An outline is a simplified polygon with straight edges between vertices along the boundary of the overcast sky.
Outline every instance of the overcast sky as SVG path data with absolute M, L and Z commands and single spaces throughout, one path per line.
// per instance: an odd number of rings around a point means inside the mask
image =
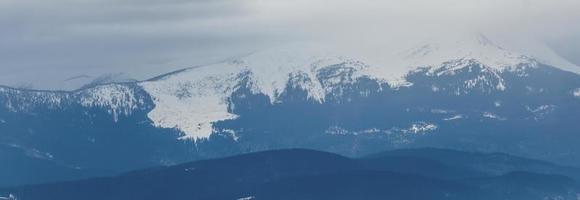
M 436 34 L 446 34 L 458 31 L 484 32 L 514 38 L 533 38 L 547 43 L 557 52 L 576 64 L 580 64 L 580 1 L 576 0 L 356 0 L 51 0 L 0 0 L 0 84 L 48 89 L 69 89 L 75 80 L 92 79 L 105 74 L 110 74 L 124 78 L 145 79 L 171 70 L 213 62 L 291 41 L 333 40 L 361 46 L 379 43 L 397 46 L 399 42 L 413 40 L 415 35 Z

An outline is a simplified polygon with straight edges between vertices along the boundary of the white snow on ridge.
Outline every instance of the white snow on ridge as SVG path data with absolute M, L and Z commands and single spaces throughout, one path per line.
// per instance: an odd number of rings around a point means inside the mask
M 307 51 L 302 51 L 290 48 L 285 48 L 255 53 L 246 57 L 229 62 L 220 63 L 201 67 L 174 74 L 157 81 L 144 82 L 140 84 L 153 98 L 156 107 L 148 115 L 156 127 L 175 128 L 182 131 L 186 135 L 181 139 L 191 139 L 196 140 L 208 138 L 213 131 L 213 123 L 221 120 L 236 119 L 236 115 L 228 112 L 228 99 L 240 82 L 239 75 L 245 72 L 250 72 L 252 91 L 256 93 L 261 93 L 267 95 L 273 104 L 286 87 L 291 74 L 305 74 L 310 81 L 299 86 L 307 91 L 311 98 L 319 102 L 323 101 L 326 93 L 317 78 L 316 73 L 319 68 L 348 62 L 349 60 L 341 57 L 322 53 L 312 48 Z
M 70 92 L 38 91 L 34 90 L 21 90 L 17 89 L 0 87 L 0 95 L 5 95 L 5 107 L 12 112 L 26 112 L 37 107 L 41 107 L 51 109 L 55 109 L 60 108 L 68 104 L 78 104 L 84 107 L 96 107 L 105 109 L 113 116 L 113 120 L 117 121 L 120 115 L 127 116 L 144 104 L 143 99 L 138 99 L 134 91 L 130 86 L 118 84 L 109 84 L 94 87 L 89 89 Z
M 140 106 L 144 105 L 143 99 L 137 99 L 137 95 L 135 94 L 133 89 L 129 88 L 128 86 L 116 84 L 108 84 L 84 90 L 78 93 L 80 96 L 80 104 L 86 107 L 98 107 L 107 109 L 109 113 L 113 115 L 114 120 L 117 121 L 120 115 L 128 116 L 129 115 Z
M 450 117 L 442 119 L 445 121 L 449 121 L 461 119 L 463 118 L 463 115 L 457 115 Z
M 319 70 L 329 66 L 342 64 L 355 70 L 352 79 L 365 76 L 386 83 L 395 88 L 413 85 L 405 79 L 407 74 L 420 68 L 428 67 L 431 71 L 445 67 L 441 73 L 452 73 L 471 65 L 475 62 L 483 66 L 486 73 L 491 74 L 493 81 L 481 76 L 464 83 L 467 89 L 493 84 L 493 89 L 501 91 L 506 90 L 506 85 L 498 73 L 504 70 L 523 71 L 520 67 L 537 67 L 536 59 L 506 49 L 482 35 L 455 37 L 449 40 L 433 40 L 409 51 L 396 55 L 400 58 L 384 59 L 385 55 L 380 55 L 376 58 L 360 55 L 353 59 L 343 55 L 353 55 L 327 46 L 311 44 L 289 45 L 258 52 L 230 61 L 191 69 L 175 74 L 170 75 L 160 80 L 139 83 L 153 98 L 155 107 L 148 115 L 156 127 L 175 128 L 182 131 L 186 135 L 181 139 L 190 139 L 197 140 L 207 138 L 213 133 L 213 123 L 223 120 L 236 119 L 236 115 L 228 112 L 228 99 L 239 82 L 238 75 L 244 72 L 250 72 L 252 92 L 264 94 L 270 98 L 271 103 L 277 103 L 279 96 L 284 90 L 292 76 L 299 75 L 303 76 L 297 86 L 304 89 L 312 100 L 323 102 L 335 82 L 345 80 L 325 80 L 330 84 L 323 87 L 317 76 Z M 435 127 L 416 126 L 417 130 L 425 128 L 430 129 Z M 490 115 L 485 113 L 483 117 L 501 119 Z M 397 66 L 404 70 L 394 70 Z
M 243 66 L 248 68 L 252 73 L 255 80 L 257 89 L 262 93 L 270 97 L 271 101 L 274 102 L 279 94 L 283 91 L 287 84 L 291 74 L 296 73 L 306 74 L 308 78 L 312 80 L 310 87 L 303 86 L 314 99 L 321 101 L 324 99 L 324 92 L 322 87 L 316 77 L 317 70 L 323 67 L 343 63 L 349 61 L 346 58 L 333 54 L 331 50 L 326 50 L 322 47 L 314 45 L 292 45 L 279 48 L 256 53 L 242 59 Z
M 463 35 L 451 38 L 444 38 L 432 39 L 406 52 L 402 53 L 403 59 L 407 62 L 409 66 L 429 66 L 436 67 L 446 62 L 454 60 L 475 60 L 485 66 L 491 67 L 498 70 L 505 70 L 510 69 L 524 63 L 532 63 L 533 59 L 522 54 L 507 50 L 490 40 L 485 36 L 481 34 Z M 457 68 L 464 67 L 458 64 Z
M 558 68 L 562 70 L 575 73 L 580 75 L 580 66 L 578 66 L 557 54 L 554 50 L 547 45 L 539 41 L 532 38 L 518 38 L 518 40 L 510 39 L 503 44 L 502 45 L 508 46 L 512 49 L 517 49 L 521 53 L 529 56 L 534 58 L 538 62 Z
M 37 91 L 32 91 L 22 90 L 10 88 L 0 87 L 0 95 L 5 95 L 6 102 L 4 106 L 10 111 L 13 112 L 27 111 L 35 106 L 41 105 L 47 108 L 55 108 L 60 107 L 64 100 L 70 98 L 70 95 L 66 93 L 60 93 Z
M 451 75 L 468 66 L 472 66 L 474 62 L 483 66 L 486 76 L 481 76 L 465 81 L 462 89 L 469 90 L 491 85 L 498 91 L 506 90 L 507 86 L 498 73 L 505 70 L 516 71 L 523 71 L 521 67 L 537 67 L 537 59 L 509 50 L 481 35 L 470 35 L 442 39 L 434 39 L 402 53 L 371 55 L 358 54 L 339 50 L 330 46 L 310 44 L 289 45 L 258 52 L 230 61 L 190 69 L 155 80 L 138 83 L 152 98 L 155 107 L 147 115 L 157 127 L 178 129 L 184 133 L 183 139 L 191 139 L 195 141 L 207 138 L 213 133 L 213 123 L 224 120 L 235 119 L 236 115 L 228 111 L 228 99 L 240 82 L 240 73 L 247 73 L 251 76 L 251 92 L 264 94 L 270 98 L 271 103 L 278 103 L 278 98 L 294 75 L 300 75 L 300 80 L 293 86 L 303 88 L 312 100 L 323 102 L 333 87 L 349 80 L 344 80 L 340 77 L 326 79 L 324 87 L 317 76 L 318 72 L 328 66 L 341 65 L 355 71 L 350 80 L 354 80 L 360 77 L 369 77 L 395 88 L 413 86 L 405 77 L 411 72 L 427 68 L 434 76 Z M 7 92 L 17 94 L 9 95 L 17 99 L 8 99 L 5 106 L 14 111 L 23 110 L 37 103 L 51 107 L 58 107 L 72 99 L 83 106 L 104 108 L 113 115 L 114 120 L 118 120 L 119 116 L 130 114 L 144 104 L 143 99 L 138 99 L 133 89 L 125 85 L 110 84 L 79 91 L 58 93 L 13 90 L 0 87 L 0 95 Z M 409 129 L 409 133 L 418 133 L 438 128 L 429 124 L 418 124 Z M 484 114 L 485 118 L 502 119 L 490 113 Z M 571 93 L 580 99 L 580 88 Z M 18 93 L 25 93 L 32 98 L 20 101 L 24 96 Z M 440 91 L 439 86 L 432 86 L 434 92 Z M 18 102 L 31 102 L 26 105 Z M 344 55 L 356 55 L 351 58 Z M 449 120 L 459 119 L 451 117 Z

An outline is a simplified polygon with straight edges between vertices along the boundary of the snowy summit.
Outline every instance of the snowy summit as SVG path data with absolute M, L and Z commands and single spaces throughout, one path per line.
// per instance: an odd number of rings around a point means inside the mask
M 184 137 L 194 140 L 208 138 L 212 131 L 212 123 L 217 121 L 237 118 L 235 114 L 229 113 L 227 100 L 243 78 L 243 74 L 248 75 L 254 93 L 266 94 L 274 104 L 293 76 L 301 75 L 304 81 L 296 85 L 307 91 L 310 99 L 323 103 L 330 86 L 323 86 L 317 75 L 320 70 L 332 66 L 340 65 L 354 70 L 351 80 L 361 77 L 369 77 L 389 84 L 393 88 L 410 85 L 405 79 L 406 74 L 421 67 L 427 67 L 433 70 L 446 67 L 447 72 L 463 68 L 475 62 L 493 71 L 516 70 L 520 67 L 534 67 L 540 61 L 533 56 L 509 50 L 480 34 L 473 36 L 439 40 L 430 40 L 406 51 L 393 54 L 388 59 L 362 56 L 351 57 L 325 45 L 289 45 L 257 52 L 247 56 L 220 63 L 188 69 L 153 80 L 140 83 L 147 92 L 154 97 L 155 107 L 148 115 L 157 127 L 176 128 L 186 133 Z M 542 64 L 562 63 L 563 58 L 555 57 Z M 505 89 L 503 85 L 497 85 L 498 89 Z

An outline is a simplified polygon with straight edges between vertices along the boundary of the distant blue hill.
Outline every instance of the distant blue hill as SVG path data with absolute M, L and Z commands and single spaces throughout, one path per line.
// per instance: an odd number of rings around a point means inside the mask
M 496 158 L 497 154 L 483 154 L 437 149 L 416 149 L 391 151 L 362 158 L 352 159 L 334 154 L 310 150 L 294 149 L 253 153 L 218 159 L 198 161 L 169 167 L 160 167 L 126 173 L 119 176 L 0 189 L 0 194 L 7 196 L 11 194 L 19 199 L 33 200 L 116 199 L 170 199 L 174 200 L 185 199 L 339 199 L 523 199 L 531 200 L 556 199 L 566 199 L 575 200 L 580 193 L 579 181 L 569 177 L 567 172 L 562 171 L 558 174 L 549 174 L 563 168 L 549 163 L 502 154 L 501 161 L 480 163 L 482 159 Z M 505 171 L 499 172 L 498 167 Z

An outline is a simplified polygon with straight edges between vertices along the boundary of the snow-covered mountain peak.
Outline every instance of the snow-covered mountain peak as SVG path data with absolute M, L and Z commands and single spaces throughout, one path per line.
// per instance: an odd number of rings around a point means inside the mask
M 413 48 L 402 53 L 403 60 L 409 67 L 426 66 L 436 67 L 453 60 L 472 60 L 480 63 L 483 65 L 494 68 L 498 70 L 505 70 L 523 64 L 528 64 L 537 62 L 532 57 L 519 53 L 516 51 L 508 50 L 501 45 L 480 34 L 475 35 L 453 37 L 455 38 L 435 39 L 429 40 L 420 44 Z
M 256 83 L 256 89 L 270 97 L 273 103 L 284 90 L 292 74 L 300 73 L 306 75 L 309 80 L 317 80 L 316 74 L 318 70 L 324 67 L 348 62 L 352 60 L 342 56 L 332 51 L 316 45 L 301 44 L 299 45 L 289 45 L 257 52 L 246 57 L 238 59 L 242 64 L 236 66 L 246 69 L 252 73 L 252 78 Z M 320 101 L 325 97 L 319 93 L 321 89 L 318 81 L 312 81 L 314 88 L 303 88 L 314 94 L 320 94 L 313 97 Z
M 250 78 L 252 82 L 250 89 L 254 92 L 263 94 L 269 97 L 273 104 L 285 89 L 292 75 L 299 74 L 306 75 L 305 80 L 310 80 L 299 86 L 307 91 L 311 99 L 322 102 L 326 93 L 317 78 L 317 71 L 323 67 L 344 63 L 354 65 L 354 63 L 343 57 L 338 56 L 313 48 L 298 49 L 294 46 L 290 48 L 278 48 L 254 53 L 250 55 L 225 62 L 194 68 L 171 74 L 166 77 L 141 83 L 144 89 L 151 95 L 156 106 L 148 115 L 156 126 L 167 128 L 175 128 L 185 132 L 184 138 L 196 140 L 208 138 L 213 131 L 212 123 L 221 120 L 233 119 L 238 117 L 228 111 L 228 99 L 244 78 Z M 244 74 L 251 77 L 243 77 Z
M 157 127 L 175 128 L 185 132 L 184 138 L 196 140 L 208 138 L 213 131 L 213 122 L 232 119 L 238 117 L 228 110 L 229 98 L 244 79 L 251 81 L 250 88 L 252 92 L 267 95 L 272 103 L 276 103 L 289 84 L 305 90 L 310 99 L 322 103 L 333 88 L 362 77 L 368 77 L 384 83 L 389 83 L 390 87 L 411 86 L 405 76 L 420 69 L 430 68 L 427 73 L 434 73 L 451 75 L 460 70 L 475 65 L 481 66 L 486 76 L 478 76 L 472 80 L 466 80 L 467 87 L 476 87 L 480 83 L 486 83 L 496 90 L 505 90 L 506 86 L 499 72 L 506 70 L 524 70 L 528 67 L 537 67 L 537 62 L 534 58 L 511 50 L 481 34 L 429 40 L 396 57 L 389 57 L 390 53 L 386 52 L 371 56 L 330 46 L 315 44 L 304 44 L 286 45 L 257 52 L 224 62 L 189 69 L 174 73 L 162 78 L 140 83 L 142 87 L 153 97 L 155 107 L 148 115 Z M 328 68 L 341 76 L 326 76 L 320 73 L 328 73 Z M 347 72 L 347 78 L 340 77 L 345 74 L 338 71 Z M 482 79 L 488 76 L 494 80 Z
M 426 76 L 451 76 L 465 69 L 478 69 L 480 74 L 474 74 L 459 87 L 465 87 L 458 91 L 466 93 L 478 88 L 489 88 L 489 92 L 506 89 L 507 87 L 499 72 L 508 69 L 523 71 L 529 67 L 535 67 L 538 61 L 529 56 L 509 50 L 502 45 L 482 35 L 429 40 L 401 54 L 373 50 L 377 55 L 371 55 L 360 51 L 315 44 L 286 45 L 257 52 L 245 56 L 214 64 L 181 70 L 138 83 L 151 97 L 155 107 L 147 114 L 155 126 L 178 129 L 184 133 L 184 139 L 207 139 L 213 132 L 213 122 L 234 119 L 239 117 L 229 109 L 231 105 L 230 98 L 235 91 L 242 86 L 249 86 L 251 92 L 269 97 L 271 103 L 279 103 L 288 86 L 303 89 L 312 101 L 322 103 L 328 100 L 329 95 L 341 97 L 332 91 L 340 91 L 340 87 L 350 84 L 362 77 L 367 77 L 395 88 L 412 86 L 407 79 L 407 75 L 411 73 L 424 72 Z M 30 93 L 36 102 L 47 102 L 56 107 L 67 99 L 73 99 L 83 106 L 106 108 L 116 119 L 120 115 L 127 115 L 144 103 L 142 98 L 133 98 L 135 91 L 128 87 L 115 84 L 86 88 L 73 93 L 67 92 L 50 96 L 47 91 L 41 94 Z M 17 92 L 1 91 L 12 96 L 20 97 Z M 9 98 L 8 108 L 18 107 Z M 244 85 L 244 81 L 251 82 Z

